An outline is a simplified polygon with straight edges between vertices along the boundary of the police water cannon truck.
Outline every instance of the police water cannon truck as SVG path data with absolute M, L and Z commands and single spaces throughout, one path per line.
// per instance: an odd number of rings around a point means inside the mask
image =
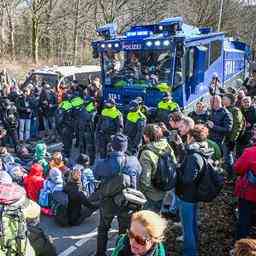
M 139 96 L 143 98 L 146 105 L 150 107 L 155 107 L 162 97 L 165 92 L 170 91 L 174 100 L 183 108 L 189 108 L 195 104 L 198 100 L 205 96 L 207 98 L 212 77 L 217 74 L 222 87 L 233 86 L 238 78 L 244 78 L 248 65 L 250 57 L 250 49 L 246 44 L 231 38 L 227 38 L 224 33 L 217 32 L 213 32 L 211 28 L 199 28 L 188 25 L 184 23 L 182 17 L 175 17 L 162 20 L 158 24 L 142 25 L 133 26 L 126 32 L 122 35 L 117 35 L 117 26 L 114 24 L 108 24 L 97 29 L 98 34 L 104 39 L 92 42 L 93 56 L 100 59 L 104 99 L 114 98 L 119 105 L 125 105 L 133 99 Z

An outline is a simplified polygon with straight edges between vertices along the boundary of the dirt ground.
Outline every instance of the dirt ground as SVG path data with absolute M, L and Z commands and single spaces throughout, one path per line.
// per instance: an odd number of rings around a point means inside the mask
M 226 184 L 222 192 L 213 202 L 209 203 L 199 204 L 199 242 L 200 240 L 199 249 L 199 256 L 228 256 L 230 251 L 234 245 L 234 241 L 236 225 L 236 219 L 234 211 L 237 201 L 233 194 L 233 184 Z M 169 254 L 167 255 L 178 256 L 182 255 L 182 243 L 176 241 L 177 236 L 181 236 L 181 232 L 180 228 L 173 227 L 172 222 L 173 221 L 169 221 L 168 229 L 166 235 Z

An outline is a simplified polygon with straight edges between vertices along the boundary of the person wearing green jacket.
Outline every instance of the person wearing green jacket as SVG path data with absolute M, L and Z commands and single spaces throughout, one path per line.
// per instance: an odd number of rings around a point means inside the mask
M 233 122 L 233 126 L 231 132 L 225 137 L 225 141 L 224 142 L 225 146 L 223 149 L 223 153 L 226 167 L 226 171 L 227 171 L 229 176 L 233 176 L 233 169 L 232 167 L 234 163 L 234 158 L 233 153 L 237 142 L 239 137 L 244 129 L 245 129 L 245 119 L 240 109 L 236 107 L 235 106 L 235 96 L 232 94 L 228 93 L 223 96 L 222 101 L 224 107 L 232 114 Z
M 172 155 L 172 159 L 176 160 L 174 153 L 171 147 L 168 143 L 166 139 L 163 138 L 163 134 L 161 129 L 158 125 L 154 124 L 148 124 L 144 130 L 144 138 L 145 144 L 142 148 L 140 156 L 139 161 L 142 167 L 142 172 L 139 179 L 139 187 L 142 193 L 146 196 L 147 200 L 145 207 L 145 209 L 149 209 L 154 211 L 159 212 L 161 208 L 163 199 L 166 193 L 165 191 L 162 191 L 154 187 L 152 183 L 152 178 L 155 175 L 157 168 L 159 156 L 166 153 L 170 153 Z
M 118 243 L 111 256 L 132 256 L 136 255 L 151 256 L 165 256 L 166 254 L 164 246 L 162 242 L 164 235 L 164 231 L 166 227 L 166 221 L 157 214 L 151 211 L 144 210 L 135 213 L 132 215 L 130 228 L 127 232 L 127 234 L 124 234 L 119 237 Z

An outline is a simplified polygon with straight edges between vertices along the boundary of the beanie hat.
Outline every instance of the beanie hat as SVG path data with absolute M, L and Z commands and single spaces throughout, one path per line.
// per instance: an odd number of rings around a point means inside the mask
M 109 100 L 104 101 L 104 106 L 108 108 L 111 108 L 115 106 L 116 104 L 115 100 L 111 98 L 107 99 Z
M 128 143 L 128 139 L 126 135 L 125 137 L 125 135 L 121 133 L 117 133 L 113 138 L 111 144 L 112 149 L 115 151 L 125 152 L 127 151 Z

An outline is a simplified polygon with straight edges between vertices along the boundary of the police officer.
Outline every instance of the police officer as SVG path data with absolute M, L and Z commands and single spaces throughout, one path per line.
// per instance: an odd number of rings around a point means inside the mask
M 79 121 L 78 125 L 79 129 L 79 145 L 80 153 L 84 153 L 88 155 L 90 158 L 91 164 L 93 164 L 95 155 L 94 130 L 95 132 L 95 118 L 97 113 L 95 100 L 91 97 L 86 97 L 85 99 L 85 103 L 83 107 L 81 107 L 81 111 L 79 113 Z
M 72 105 L 73 113 L 74 129 L 76 141 L 76 145 L 78 148 L 79 144 L 79 119 L 80 113 L 82 110 L 82 109 L 84 102 L 83 98 L 82 93 L 79 89 L 79 86 L 78 81 L 74 80 L 72 83 L 71 91 L 72 95 L 71 103 Z
M 129 112 L 128 112 L 125 124 L 124 134 L 128 137 L 128 154 L 135 155 L 135 157 L 138 153 L 140 146 L 142 143 L 142 141 L 144 129 L 146 125 L 146 116 L 141 112 L 139 103 L 135 100 L 134 100 L 130 102 L 129 107 Z
M 158 103 L 157 108 L 157 121 L 162 122 L 164 122 L 167 126 L 168 124 L 168 118 L 170 114 L 170 113 L 180 111 L 179 105 L 176 102 L 172 101 L 172 100 L 171 96 L 169 92 L 165 92 L 163 97 L 161 101 Z
M 73 95 L 69 94 L 64 95 L 64 99 L 60 104 L 58 111 L 58 116 L 57 120 L 58 126 L 58 130 L 62 140 L 64 147 L 63 152 L 64 150 L 64 154 L 65 158 L 70 156 L 70 152 L 72 148 L 72 144 L 74 128 L 73 121 L 73 112 L 72 114 L 73 109 L 71 101 Z
M 114 135 L 119 132 L 122 132 L 124 127 L 123 118 L 121 112 L 117 109 L 116 104 L 114 99 L 108 99 L 104 104 L 103 109 L 100 115 L 97 126 L 95 135 L 96 135 L 95 141 L 96 143 L 96 151 L 97 157 L 104 158 L 106 157 L 108 149 L 108 144 L 109 144 L 111 140 L 111 136 Z
M 144 114 L 147 118 L 148 120 L 150 117 L 150 111 L 148 107 L 144 104 L 144 101 L 142 97 L 139 96 L 135 98 L 135 101 L 137 101 L 139 105 L 140 109 L 140 112 Z

